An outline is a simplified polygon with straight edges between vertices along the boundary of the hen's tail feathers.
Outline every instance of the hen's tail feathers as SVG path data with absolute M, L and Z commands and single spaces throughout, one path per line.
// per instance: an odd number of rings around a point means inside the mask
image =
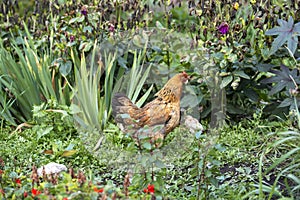
M 132 102 L 125 94 L 121 93 L 117 93 L 113 96 L 112 101 L 112 113 L 118 125 L 122 127 L 119 128 L 124 129 L 121 131 L 126 131 L 126 129 L 128 129 L 130 125 L 134 125 L 135 123 L 133 118 L 139 109 L 137 106 L 132 103 Z
M 129 110 L 133 109 L 132 108 L 136 107 L 128 97 L 126 97 L 126 95 L 122 93 L 117 93 L 113 96 L 112 101 L 112 105 L 113 111 L 112 113 L 115 118 L 117 114 L 129 114 Z

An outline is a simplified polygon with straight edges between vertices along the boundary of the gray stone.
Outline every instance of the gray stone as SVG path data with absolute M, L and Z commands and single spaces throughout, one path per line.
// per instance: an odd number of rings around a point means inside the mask
M 199 131 L 203 131 L 203 127 L 199 121 L 195 118 L 189 115 L 185 116 L 184 120 L 184 124 L 186 128 L 188 128 L 191 133 L 193 134 Z
M 47 174 L 51 174 L 60 173 L 62 171 L 67 171 L 67 167 L 65 165 L 52 162 L 50 163 L 49 163 L 39 168 L 38 169 L 37 171 L 39 176 L 42 176 L 43 174 L 43 168 L 45 168 L 45 173 Z

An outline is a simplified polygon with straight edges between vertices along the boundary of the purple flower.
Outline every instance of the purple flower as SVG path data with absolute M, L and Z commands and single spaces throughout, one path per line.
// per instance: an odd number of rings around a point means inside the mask
M 110 23 L 109 26 L 109 32 L 114 32 L 115 28 L 115 26 L 114 25 Z
M 69 38 L 69 40 L 71 43 L 74 42 L 75 38 L 74 34 L 73 36 L 72 34 Z
M 227 34 L 229 30 L 229 26 L 226 22 L 222 22 L 220 26 L 219 25 L 218 29 L 221 34 Z
M 85 16 L 87 15 L 88 11 L 87 12 L 87 7 L 86 6 L 82 6 L 81 10 L 81 14 Z

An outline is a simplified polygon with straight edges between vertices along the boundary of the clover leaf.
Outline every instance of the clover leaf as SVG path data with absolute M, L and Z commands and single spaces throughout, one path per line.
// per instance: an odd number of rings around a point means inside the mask
M 292 53 L 293 54 L 294 54 L 297 48 L 298 42 L 298 36 L 300 36 L 300 22 L 294 24 L 294 20 L 291 16 L 288 21 L 282 20 L 283 19 L 278 19 L 277 21 L 279 25 L 271 29 L 266 31 L 265 35 L 278 35 L 273 42 L 272 45 L 270 52 L 270 55 L 276 52 L 281 46 L 287 42 L 288 48 Z

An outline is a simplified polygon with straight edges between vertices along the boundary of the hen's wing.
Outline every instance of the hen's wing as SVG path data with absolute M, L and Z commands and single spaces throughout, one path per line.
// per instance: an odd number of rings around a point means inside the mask
M 136 139 L 142 137 L 149 137 L 155 139 L 161 138 L 162 139 L 174 128 L 179 124 L 180 112 L 179 102 L 173 103 L 168 100 L 165 100 L 159 97 L 158 97 L 144 106 L 143 108 L 139 108 L 131 102 L 131 100 L 123 94 L 117 93 L 114 97 L 112 101 L 113 113 L 115 120 L 122 131 L 131 135 Z
M 158 124 L 164 124 L 169 120 L 170 116 L 169 116 L 171 109 L 170 104 L 167 103 L 156 98 L 157 99 L 155 99 L 144 106 L 141 110 L 141 111 L 135 118 L 139 120 L 139 124 L 142 126 L 146 125 L 151 126 Z
M 170 132 L 174 127 L 178 125 L 179 121 L 179 117 L 180 111 L 179 105 L 165 101 L 160 98 L 156 98 L 156 99 L 149 103 L 144 106 L 141 110 L 135 117 L 140 127 L 144 127 L 140 129 L 137 132 L 136 136 L 144 135 L 155 139 L 161 138 L 162 140 L 166 135 L 166 134 Z

